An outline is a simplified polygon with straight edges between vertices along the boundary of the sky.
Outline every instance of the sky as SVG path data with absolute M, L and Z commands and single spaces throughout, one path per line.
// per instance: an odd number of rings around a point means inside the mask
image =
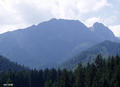
M 0 33 L 1 33 L 18 29 L 21 29 L 32 25 L 41 23 L 41 22 L 50 20 L 52 18 L 62 19 L 79 20 L 89 27 L 93 25 L 93 23 L 98 22 L 105 24 L 107 26 L 113 31 L 116 36 L 120 37 L 120 20 L 119 22 L 120 16 L 120 0 L 0 0 Z

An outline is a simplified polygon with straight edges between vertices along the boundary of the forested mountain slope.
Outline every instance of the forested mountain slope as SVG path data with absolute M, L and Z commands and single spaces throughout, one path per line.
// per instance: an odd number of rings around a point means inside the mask
M 89 62 L 89 63 L 93 62 L 98 54 L 100 54 L 106 58 L 109 56 L 111 56 L 120 55 L 120 43 L 113 42 L 109 41 L 105 41 L 103 42 L 98 44 L 88 49 L 87 50 L 80 53 L 74 57 L 62 64 L 61 68 L 62 66 L 62 68 L 73 69 L 76 67 L 77 67 L 77 66 L 79 63 L 86 64 Z
M 28 70 L 28 69 L 20 65 L 18 65 L 18 64 L 13 62 L 2 56 L 0 56 L 0 72 L 9 71 L 9 70 L 14 71 L 19 71 Z

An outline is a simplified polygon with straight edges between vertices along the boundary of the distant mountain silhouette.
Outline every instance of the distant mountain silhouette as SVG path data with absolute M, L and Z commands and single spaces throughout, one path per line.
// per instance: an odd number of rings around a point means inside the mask
M 69 60 L 65 62 L 60 66 L 63 68 L 72 69 L 76 68 L 79 63 L 86 64 L 89 62 L 90 63 L 94 61 L 96 57 L 96 56 L 100 54 L 106 58 L 109 56 L 114 56 L 119 55 L 120 57 L 120 43 L 113 42 L 109 41 L 105 41 L 103 42 L 98 44 L 88 49 L 87 50 L 80 53 Z
M 22 29 L 9 32 L 5 33 L 0 35 L 0 54 L 1 54 L 9 58 L 12 58 L 10 60 L 17 62 L 20 64 L 23 64 L 32 68 L 50 68 L 67 60 L 73 56 L 90 47 L 96 44 L 105 40 L 117 41 L 117 39 L 112 32 L 112 31 L 102 24 L 98 23 L 95 23 L 91 29 L 87 28 L 84 24 L 79 21 L 75 20 L 54 19 L 53 19 L 50 20 L 39 24 L 31 26 L 25 29 Z
M 91 29 L 97 37 L 99 37 L 100 40 L 103 40 L 105 37 L 105 39 L 114 41 L 115 40 L 114 36 L 115 37 L 112 31 L 110 31 L 110 29 L 101 23 L 96 22 L 93 26 L 92 28 L 91 26 Z

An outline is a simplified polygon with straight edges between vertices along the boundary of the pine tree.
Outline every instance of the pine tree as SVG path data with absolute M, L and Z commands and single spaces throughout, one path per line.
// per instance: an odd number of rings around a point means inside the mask
M 93 81 L 96 73 L 94 72 L 96 72 L 96 68 L 94 64 L 91 64 L 91 66 L 88 62 L 85 73 L 85 87 L 92 87 Z
M 74 87 L 84 87 L 84 70 L 81 64 L 79 64 L 77 69 L 76 69 L 74 73 L 75 73 L 75 80 Z
M 58 87 L 71 87 L 70 82 L 70 81 L 67 70 L 65 68 L 62 72 L 60 79 L 60 86 Z
M 49 80 L 45 82 L 45 87 L 52 87 L 52 82 Z

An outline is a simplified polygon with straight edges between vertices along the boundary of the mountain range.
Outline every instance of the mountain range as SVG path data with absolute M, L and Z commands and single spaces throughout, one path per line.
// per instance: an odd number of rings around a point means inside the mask
M 10 59 L 10 60 L 29 67 L 32 68 L 36 68 L 40 69 L 45 68 L 51 68 L 68 60 L 72 57 L 96 44 L 97 44 L 106 40 L 115 41 L 113 42 L 118 42 L 119 40 L 118 38 L 114 36 L 113 32 L 107 27 L 104 24 L 96 22 L 93 26 L 89 28 L 81 22 L 77 20 L 73 20 L 55 19 L 51 19 L 51 20 L 41 23 L 37 25 L 34 25 L 24 29 L 21 29 L 4 33 L 0 35 L 0 54 Z
M 86 65 L 87 63 L 91 63 L 94 62 L 94 61 L 97 56 L 98 55 L 102 55 L 104 59 L 105 58 L 108 58 L 110 56 L 116 56 L 116 55 L 120 56 L 120 43 L 118 43 L 106 40 L 106 41 L 100 43 L 94 46 L 93 46 L 86 50 L 80 53 L 69 60 L 65 62 L 62 64 L 61 63 L 61 68 L 72 69 L 76 68 L 79 63 L 83 63 L 81 64 Z

